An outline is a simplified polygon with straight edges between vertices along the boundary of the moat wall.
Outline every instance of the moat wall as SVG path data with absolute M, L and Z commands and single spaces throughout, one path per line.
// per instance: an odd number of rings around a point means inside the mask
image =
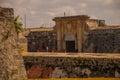
M 103 58 L 101 57 L 102 58 L 89 57 L 83 58 L 85 57 L 66 57 L 60 56 L 62 57 L 58 57 L 52 56 L 54 57 L 46 56 L 24 56 L 24 60 L 27 72 L 28 78 L 74 78 L 91 77 L 120 77 L 120 58 Z

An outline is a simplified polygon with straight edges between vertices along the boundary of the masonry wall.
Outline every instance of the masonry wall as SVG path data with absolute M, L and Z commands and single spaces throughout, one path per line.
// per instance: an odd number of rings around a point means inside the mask
M 13 21 L 14 17 L 14 12 L 12 8 L 1 8 L 0 6 L 0 80 L 9 80 L 22 79 L 27 78 L 25 69 L 24 65 L 23 58 L 17 44 L 17 38 L 16 40 L 17 36 L 15 30 Z
M 59 51 L 74 52 L 83 52 L 82 48 L 83 46 L 84 34 L 87 29 L 88 31 L 88 25 L 86 24 L 86 20 L 90 19 L 89 18 L 89 16 L 85 15 L 80 15 L 78 16 L 73 16 L 59 17 L 55 17 L 53 20 L 55 21 L 56 25 L 55 24 L 57 39 L 57 50 Z M 67 45 L 68 40 L 69 41 L 73 41 L 76 43 L 73 45 Z M 68 46 L 72 46 L 73 47 L 69 47 L 71 48 L 70 50 Z
M 92 30 L 88 32 L 88 35 L 86 35 L 87 37 L 85 41 L 84 42 L 84 46 L 83 47 L 84 51 L 82 52 L 97 53 L 120 53 L 120 29 L 99 29 L 101 30 L 97 29 L 99 30 L 95 29 L 97 30 Z
M 28 43 L 28 52 L 45 52 L 49 51 L 49 52 L 53 50 L 56 51 L 56 35 L 54 31 L 33 31 L 35 32 L 30 32 L 27 37 Z
M 87 57 L 83 58 L 85 57 L 59 57 L 61 56 L 57 57 L 53 56 L 54 57 L 44 56 L 24 56 L 24 60 L 27 72 L 28 78 L 71 78 L 94 77 L 120 77 L 120 58 L 107 58 Z

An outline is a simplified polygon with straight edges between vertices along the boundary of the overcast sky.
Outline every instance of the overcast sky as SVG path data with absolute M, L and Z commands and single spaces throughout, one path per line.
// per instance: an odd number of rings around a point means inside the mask
M 20 15 L 21 19 L 24 25 L 24 15 L 26 14 L 27 20 L 26 18 L 27 23 L 27 27 L 39 27 L 43 25 L 48 27 L 50 26 L 54 26 L 54 22 L 52 20 L 54 17 L 63 16 L 65 11 L 66 15 L 66 16 L 81 15 L 87 15 L 94 19 L 104 19 L 108 25 L 120 25 L 120 0 L 0 0 L 0 6 L 5 7 L 10 7 L 14 8 L 15 14 L 16 15 Z

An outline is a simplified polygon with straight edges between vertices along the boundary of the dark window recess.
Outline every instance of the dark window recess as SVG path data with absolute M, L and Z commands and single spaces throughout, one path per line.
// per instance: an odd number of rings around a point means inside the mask
M 56 33 L 52 31 L 43 31 L 39 32 L 35 31 L 37 32 L 33 31 L 35 32 L 30 32 L 27 37 L 28 41 L 28 52 L 40 52 L 49 51 L 47 50 L 52 51 L 54 49 L 55 51 L 57 46 L 55 45 L 57 44 L 56 41 L 56 35 L 52 35 Z

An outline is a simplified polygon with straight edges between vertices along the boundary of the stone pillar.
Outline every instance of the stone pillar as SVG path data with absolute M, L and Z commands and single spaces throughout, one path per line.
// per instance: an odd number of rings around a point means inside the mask
M 18 49 L 17 40 L 17 35 L 15 31 L 13 20 L 14 16 L 13 11 L 13 9 L 9 8 L 1 8 L 0 6 L 0 80 L 11 80 L 22 79 L 26 79 L 27 77 L 25 68 L 23 58 L 21 54 L 19 47 Z
M 62 46 L 61 41 L 61 28 L 59 20 L 58 22 L 57 20 L 56 25 L 57 37 L 57 50 L 60 51 L 61 51 L 61 44 Z
M 85 30 L 86 26 L 86 20 L 90 19 L 89 18 L 89 17 L 85 15 L 81 15 L 83 16 L 80 16 L 78 21 L 77 22 L 77 34 L 78 48 L 78 52 L 83 52 L 83 48 L 84 36 L 86 35 L 84 35 L 86 28 Z
M 77 22 L 77 39 L 78 43 L 77 41 L 78 45 L 78 52 L 82 52 L 82 28 L 81 21 L 79 19 Z
M 61 37 L 62 39 L 62 50 L 64 50 L 65 52 L 66 48 L 66 43 L 65 38 L 65 34 L 66 22 L 64 19 L 62 22 L 61 29 L 62 27 L 62 33 L 61 31 L 62 35 Z

